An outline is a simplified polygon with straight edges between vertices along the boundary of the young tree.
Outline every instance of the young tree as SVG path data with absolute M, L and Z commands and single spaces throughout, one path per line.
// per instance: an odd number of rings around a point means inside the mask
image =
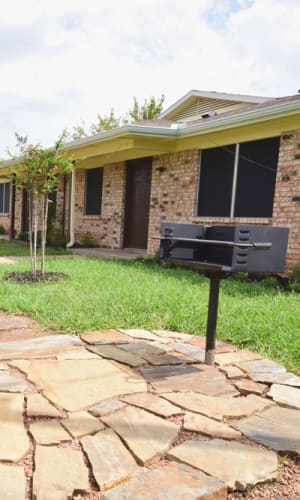
M 142 105 L 139 104 L 137 99 L 138 98 L 134 97 L 134 103 L 132 109 L 129 110 L 129 115 L 132 121 L 150 120 L 155 118 L 159 116 L 162 111 L 165 97 L 163 93 L 162 96 L 157 100 L 154 96 L 150 97 L 149 102 L 145 99 Z
M 115 116 L 113 107 L 112 109 L 111 107 L 110 115 L 102 117 L 99 113 L 97 116 L 97 122 L 91 124 L 90 129 L 91 134 L 97 134 L 101 132 L 113 129 L 119 127 L 121 124 L 121 118 Z
M 38 229 L 41 228 L 41 270 L 43 276 L 45 273 L 45 254 L 49 198 L 49 194 L 57 190 L 58 183 L 61 175 L 68 173 L 72 167 L 72 158 L 66 156 L 61 150 L 62 143 L 60 138 L 56 143 L 54 147 L 50 149 L 46 149 L 39 145 L 27 144 L 27 138 L 16 134 L 17 142 L 17 146 L 19 154 L 12 156 L 14 163 L 12 169 L 13 181 L 18 188 L 26 190 L 28 194 L 29 218 L 29 233 L 30 251 L 32 266 L 32 272 L 35 276 L 37 272 L 37 243 Z

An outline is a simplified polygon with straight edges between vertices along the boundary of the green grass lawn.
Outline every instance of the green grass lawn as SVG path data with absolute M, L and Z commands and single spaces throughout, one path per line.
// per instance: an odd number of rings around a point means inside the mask
M 18 241 L 0 240 L 0 257 L 13 256 L 30 256 L 29 244 L 22 241 Z M 52 248 L 50 247 L 46 249 L 46 254 L 51 255 L 62 255 L 67 253 L 66 249 L 56 248 Z M 38 249 L 38 253 L 40 254 L 40 249 Z
M 21 262 L 13 266 L 0 266 L 1 291 L 0 296 L 0 309 L 15 312 L 25 312 L 49 328 L 64 332 L 78 333 L 87 330 L 110 328 L 162 328 L 201 334 L 205 334 L 209 283 L 205 277 L 191 270 L 185 269 L 171 269 L 160 265 L 152 261 L 130 261 L 103 259 L 86 259 L 48 259 L 47 270 L 68 273 L 69 279 L 64 281 L 33 284 L 17 284 L 2 280 L 5 273 L 14 270 L 29 270 L 29 263 Z M 290 369 L 299 373 L 300 359 L 300 302 L 299 295 L 278 290 L 262 284 L 242 282 L 237 280 L 230 279 L 222 281 L 220 296 L 218 326 L 218 338 L 258 352 L 284 364 Z

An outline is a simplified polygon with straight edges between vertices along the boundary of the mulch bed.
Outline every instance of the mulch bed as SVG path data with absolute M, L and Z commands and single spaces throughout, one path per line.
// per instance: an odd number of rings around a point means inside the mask
M 42 273 L 41 271 L 37 271 L 34 275 L 30 270 L 26 272 L 12 272 L 5 275 L 4 279 L 6 280 L 13 281 L 17 283 L 37 283 L 45 281 L 56 281 L 69 278 L 66 274 L 62 272 L 48 272 Z

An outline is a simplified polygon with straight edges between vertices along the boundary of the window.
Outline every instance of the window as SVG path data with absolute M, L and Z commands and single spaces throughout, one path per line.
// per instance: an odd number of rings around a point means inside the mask
M 10 183 L 8 182 L 6 183 L 0 183 L 0 213 L 8 213 L 9 211 L 9 203 L 10 187 Z
M 201 156 L 200 179 L 198 197 L 198 216 L 227 217 L 271 217 L 273 206 L 279 145 L 279 137 L 233 145 L 225 146 L 202 151 Z
M 94 168 L 86 171 L 86 177 L 85 200 L 85 215 L 101 215 L 102 191 L 103 168 Z

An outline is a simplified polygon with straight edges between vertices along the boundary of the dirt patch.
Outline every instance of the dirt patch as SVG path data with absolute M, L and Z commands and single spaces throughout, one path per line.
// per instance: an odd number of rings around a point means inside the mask
M 35 274 L 29 271 L 27 272 L 12 272 L 5 275 L 4 279 L 9 281 L 13 281 L 17 283 L 37 283 L 45 281 L 56 281 L 69 278 L 66 274 L 62 272 L 48 272 L 42 273 L 41 271 L 37 271 Z

